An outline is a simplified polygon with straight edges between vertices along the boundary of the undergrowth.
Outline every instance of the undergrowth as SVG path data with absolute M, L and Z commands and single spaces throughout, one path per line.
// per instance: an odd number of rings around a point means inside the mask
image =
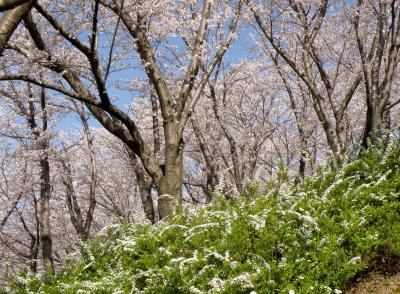
M 29 274 L 21 275 L 10 284 L 6 292 L 19 293 L 251 293 L 343 293 L 358 276 L 377 270 L 390 273 L 397 267 L 400 253 L 400 148 L 391 147 L 383 156 L 374 151 L 334 172 L 325 170 L 296 186 L 285 182 L 273 182 L 262 188 L 255 182 L 251 182 L 241 196 L 232 201 L 227 201 L 223 195 L 216 195 L 213 203 L 205 207 L 180 213 L 169 220 L 150 225 L 115 224 L 106 228 L 66 262 L 63 271 L 54 277 L 36 276 Z

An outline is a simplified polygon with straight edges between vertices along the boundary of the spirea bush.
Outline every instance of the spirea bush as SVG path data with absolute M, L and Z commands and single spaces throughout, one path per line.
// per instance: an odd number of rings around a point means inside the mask
M 342 293 L 354 282 L 355 278 L 372 270 L 394 271 L 400 252 L 400 148 L 393 147 L 383 155 L 373 151 L 335 171 L 322 170 L 315 176 L 296 186 L 286 182 L 269 183 L 265 191 L 255 182 L 249 183 L 244 194 L 232 201 L 227 201 L 223 195 L 216 195 L 212 204 L 198 209 L 190 209 L 155 225 L 114 224 L 106 228 L 96 237 L 84 245 L 65 265 L 63 271 L 54 277 L 23 275 L 14 280 L 6 291 L 17 293 L 253 293 Z

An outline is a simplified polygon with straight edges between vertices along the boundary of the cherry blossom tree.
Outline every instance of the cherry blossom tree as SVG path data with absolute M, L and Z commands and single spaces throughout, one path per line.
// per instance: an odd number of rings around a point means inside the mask
M 253 61 L 246 60 L 238 64 L 232 65 L 225 68 L 220 67 L 215 77 L 209 81 L 204 100 L 196 114 L 192 118 L 193 137 L 192 146 L 188 152 L 187 157 L 191 158 L 192 163 L 186 164 L 196 167 L 191 178 L 202 169 L 200 175 L 188 182 L 188 186 L 194 187 L 199 186 L 207 196 L 206 202 L 210 201 L 215 187 L 223 180 L 227 187 L 226 194 L 230 194 L 229 189 L 234 194 L 241 193 L 249 180 L 254 178 L 257 172 L 270 163 L 272 142 L 279 123 L 284 123 L 286 110 L 283 104 L 277 99 L 279 88 L 274 86 L 277 77 L 270 75 L 266 83 L 266 75 L 271 70 L 268 66 L 257 60 Z
M 254 2 L 248 4 L 261 36 L 266 39 L 264 43 L 284 61 L 291 69 L 284 74 L 289 78 L 295 76 L 302 82 L 302 86 L 309 92 L 315 112 L 324 130 L 328 144 L 334 155 L 341 157 L 345 154 L 348 144 L 344 117 L 350 102 L 356 94 L 362 79 L 361 68 L 355 56 L 355 47 L 351 37 L 351 24 L 345 17 L 340 3 L 332 3 L 328 0 L 314 1 L 281 1 L 267 1 L 262 3 Z M 281 67 L 281 75 L 284 73 Z
M 397 104 L 392 104 L 391 99 L 392 89 L 397 66 L 400 60 L 400 4 L 396 1 L 365 1 L 359 0 L 354 6 L 348 5 L 347 10 L 350 19 L 354 28 L 353 35 L 356 40 L 359 57 L 361 61 L 364 86 L 364 93 L 367 107 L 363 140 L 363 147 L 368 148 L 368 138 L 375 145 L 381 145 L 384 138 L 385 133 L 390 127 L 390 114 L 389 110 Z
M 72 2 L 67 5 L 59 3 L 44 6 L 40 1 L 34 4 L 40 26 L 36 25 L 35 21 L 28 21 L 26 26 L 39 52 L 32 54 L 35 48 L 10 44 L 10 48 L 17 53 L 17 58 L 26 60 L 37 65 L 39 72 L 46 72 L 46 81 L 43 76 L 21 72 L 15 73 L 4 73 L 1 80 L 25 80 L 62 93 L 74 99 L 83 101 L 96 119 L 109 131 L 123 141 L 140 159 L 146 171 L 152 178 L 159 194 L 158 209 L 161 218 L 168 216 L 181 201 L 183 154 L 183 147 L 182 135 L 188 119 L 201 95 L 204 87 L 233 40 L 243 1 L 233 3 L 222 1 L 194 3 L 190 1 L 186 2 L 162 1 L 143 3 L 139 1 L 124 5 L 123 1 L 95 1 L 91 3 Z M 113 51 L 116 46 L 130 46 L 129 53 L 137 53 L 143 69 L 157 96 L 162 114 L 165 146 L 163 162 L 160 164 L 138 130 L 137 122 L 111 100 L 106 84 L 113 58 Z M 52 38 L 57 38 L 64 51 L 77 57 L 70 63 L 60 59 L 50 44 L 46 44 L 43 37 L 45 23 L 51 24 L 52 29 L 45 32 Z M 115 33 L 105 32 L 113 40 L 108 54 L 98 48 L 103 33 L 99 24 L 103 21 L 116 26 Z M 176 54 L 180 57 L 163 65 L 160 59 L 167 59 Z M 79 36 L 89 31 L 89 42 L 81 41 Z M 83 73 L 73 70 L 75 66 L 84 68 Z M 60 86 L 58 82 L 60 76 L 67 84 Z M 91 91 L 88 81 L 95 87 L 95 92 Z M 62 16 L 53 11 L 67 11 Z M 120 24 L 125 30 L 118 34 Z M 77 15 L 84 17 L 76 19 Z M 169 77 L 170 72 L 173 78 Z

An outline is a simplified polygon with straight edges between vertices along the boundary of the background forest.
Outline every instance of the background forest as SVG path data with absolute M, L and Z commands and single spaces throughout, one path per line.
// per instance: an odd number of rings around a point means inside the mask
M 386 149 L 399 135 L 400 2 L 395 0 L 184 0 L 180 1 L 168 0 L 0 0 L 0 223 L 0 285 L 4 285 L 6 277 L 23 271 L 54 274 L 70 254 L 81 248 L 82 244 L 110 224 L 154 224 L 172 217 L 175 213 L 207 206 L 220 196 L 234 202 L 256 182 L 263 187 L 272 182 L 301 186 L 305 177 L 316 175 L 322 164 L 337 170 L 366 152 Z

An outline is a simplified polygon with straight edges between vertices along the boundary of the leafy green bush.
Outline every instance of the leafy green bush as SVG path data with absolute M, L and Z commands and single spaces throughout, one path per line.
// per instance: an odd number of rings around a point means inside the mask
M 386 264 L 380 260 L 381 268 L 389 271 L 400 255 L 400 149 L 391 146 L 383 156 L 374 151 L 334 172 L 324 171 L 296 186 L 281 181 L 279 185 L 268 185 L 268 192 L 260 193 L 257 183 L 250 183 L 241 197 L 229 202 L 217 195 L 214 202 L 206 207 L 175 215 L 172 219 L 150 226 L 140 226 L 115 224 L 106 228 L 94 239 L 88 242 L 75 256 L 70 259 L 61 273 L 54 277 L 21 276 L 10 285 L 9 292 L 22 293 L 247 293 L 343 293 L 356 276 L 378 267 L 376 258 L 389 253 L 392 264 Z

